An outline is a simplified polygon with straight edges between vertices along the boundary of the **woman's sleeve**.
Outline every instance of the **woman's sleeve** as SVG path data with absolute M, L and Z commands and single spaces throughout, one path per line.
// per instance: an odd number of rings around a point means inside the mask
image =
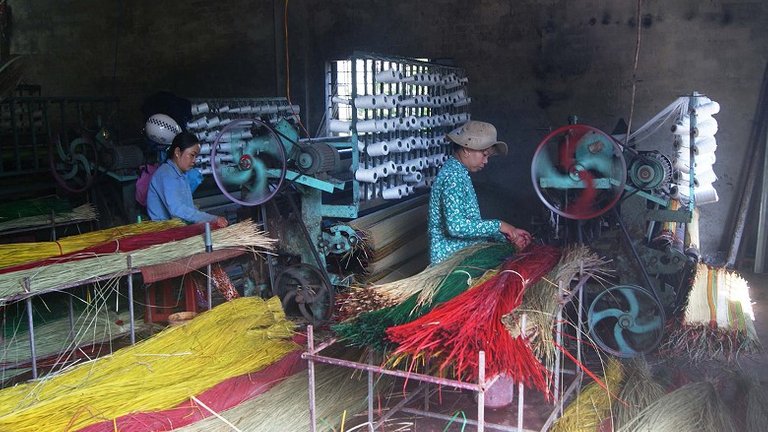
M 443 217 L 446 222 L 446 230 L 449 235 L 453 237 L 465 239 L 494 237 L 499 233 L 500 221 L 494 219 L 484 220 L 479 217 L 479 209 L 471 209 L 473 204 L 469 198 L 471 192 L 466 184 L 462 182 L 456 182 L 453 187 L 449 187 L 444 190 L 442 196 L 444 213 Z
M 168 181 L 167 177 L 156 183 L 158 195 L 172 216 L 183 220 L 190 223 L 208 222 L 212 222 L 216 220 L 216 216 L 203 212 L 188 204 L 184 198 L 185 191 L 180 187 L 188 187 L 184 178 L 179 182 Z

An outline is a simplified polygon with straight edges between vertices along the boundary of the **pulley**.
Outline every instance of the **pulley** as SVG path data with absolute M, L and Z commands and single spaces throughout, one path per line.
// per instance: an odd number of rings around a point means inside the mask
M 299 313 L 314 325 L 320 324 L 330 319 L 333 312 L 334 296 L 334 288 L 328 285 L 321 271 L 315 267 L 307 264 L 303 263 L 289 266 L 280 272 L 275 281 L 274 294 L 280 298 L 286 315 Z
M 217 185 L 224 195 L 234 202 L 246 206 L 255 206 L 267 202 L 279 192 L 286 175 L 286 151 L 280 136 L 270 125 L 258 119 L 239 119 L 233 121 L 221 130 L 213 142 L 210 160 L 213 176 Z
M 665 315 L 664 308 L 648 290 L 634 285 L 618 285 L 603 291 L 592 301 L 588 313 L 588 322 L 590 335 L 594 342 L 603 350 L 609 353 L 620 357 L 629 358 L 650 352 L 656 348 L 662 339 L 664 329 Z
M 594 218 L 601 215 L 610 209 L 617 203 L 623 192 L 626 179 L 626 165 L 621 148 L 614 139 L 598 129 L 585 125 L 576 124 L 561 127 L 547 135 L 537 147 L 532 161 L 531 174 L 534 187 L 539 197 L 546 206 L 556 213 L 567 218 L 580 220 Z

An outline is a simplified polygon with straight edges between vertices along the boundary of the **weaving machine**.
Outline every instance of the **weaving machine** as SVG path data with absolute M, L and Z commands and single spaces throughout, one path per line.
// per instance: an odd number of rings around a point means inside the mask
M 444 134 L 469 119 L 465 73 L 457 68 L 408 59 L 356 53 L 348 60 L 332 63 L 329 67 L 326 94 L 326 137 L 299 140 L 299 108 L 283 98 L 194 100 L 187 129 L 196 134 L 203 144 L 196 167 L 205 175 L 211 174 L 218 188 L 232 202 L 249 207 L 260 206 L 258 216 L 280 240 L 280 256 L 268 260 L 273 294 L 280 296 L 286 311 L 299 313 L 314 323 L 329 319 L 333 309 L 335 285 L 341 285 L 348 275 L 328 271 L 326 259 L 350 254 L 362 242 L 356 227 L 377 223 L 383 218 L 397 218 L 389 209 L 427 189 L 438 168 L 450 153 L 451 147 L 444 139 Z M 405 244 L 378 245 L 409 251 L 410 255 L 399 255 L 400 263 L 426 249 L 426 237 L 403 232 L 398 237 L 412 236 Z M 382 274 L 399 264 L 391 257 L 374 270 Z M 411 206 L 401 206 L 400 212 L 419 213 Z M 366 222 L 355 223 L 355 219 L 365 214 Z M 383 211 L 381 218 L 370 215 Z
M 595 128 L 578 124 L 564 126 L 550 133 L 538 146 L 532 161 L 532 180 L 538 196 L 551 212 L 550 222 L 553 240 L 587 242 L 596 251 L 614 261 L 616 274 L 607 286 L 597 285 L 588 287 L 588 323 L 591 336 L 602 350 L 621 357 L 631 357 L 654 350 L 662 339 L 666 315 L 678 312 L 690 286 L 690 274 L 698 260 L 698 234 L 692 230 L 696 205 L 718 200 L 711 183 L 717 178 L 710 172 L 714 158 L 716 123 L 710 115 L 719 112 L 719 104 L 695 93 L 675 102 L 649 126 L 638 129 L 630 138 L 636 138 L 645 130 L 658 130 L 658 124 L 676 115 L 669 138 L 677 152 L 673 159 L 656 150 L 642 151 L 635 149 L 636 142 L 626 146 L 615 138 Z M 689 238 L 688 247 L 684 246 L 683 238 Z M 655 142 L 653 147 L 660 148 L 661 142 Z M 570 221 L 561 223 L 560 216 Z

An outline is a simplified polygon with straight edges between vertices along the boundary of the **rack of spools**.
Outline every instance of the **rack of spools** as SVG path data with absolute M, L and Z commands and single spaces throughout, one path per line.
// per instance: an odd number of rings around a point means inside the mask
M 361 202 L 379 203 L 383 200 L 397 200 L 413 195 L 429 187 L 438 169 L 451 153 L 451 147 L 445 139 L 446 133 L 470 119 L 469 106 L 471 102 L 467 88 L 468 79 L 462 69 L 418 60 L 381 56 L 370 54 L 355 54 L 348 60 L 345 76 L 330 81 L 327 90 L 327 133 L 338 135 L 350 135 L 356 138 L 360 162 L 353 175 L 360 184 L 359 197 Z M 330 72 L 339 77 L 339 69 Z
M 712 167 L 716 161 L 717 142 L 715 136 L 718 130 L 718 123 L 714 117 L 720 110 L 720 105 L 708 97 L 695 92 L 687 98 L 687 109 L 681 110 L 671 128 L 674 139 L 675 152 L 673 183 L 670 189 L 671 197 L 697 206 L 710 203 L 717 202 L 719 198 L 713 183 L 718 179 Z

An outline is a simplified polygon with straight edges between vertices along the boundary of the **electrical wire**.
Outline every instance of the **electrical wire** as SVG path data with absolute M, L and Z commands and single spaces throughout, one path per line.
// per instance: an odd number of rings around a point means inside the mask
M 624 146 L 628 147 L 629 138 L 631 133 L 632 118 L 634 111 L 636 91 L 637 78 L 636 76 L 638 67 L 641 38 L 641 19 L 640 14 L 641 10 L 642 0 L 637 0 L 636 21 L 636 25 L 637 29 L 633 71 L 632 80 L 632 86 L 630 110 L 627 125 L 627 133 L 626 131 Z

